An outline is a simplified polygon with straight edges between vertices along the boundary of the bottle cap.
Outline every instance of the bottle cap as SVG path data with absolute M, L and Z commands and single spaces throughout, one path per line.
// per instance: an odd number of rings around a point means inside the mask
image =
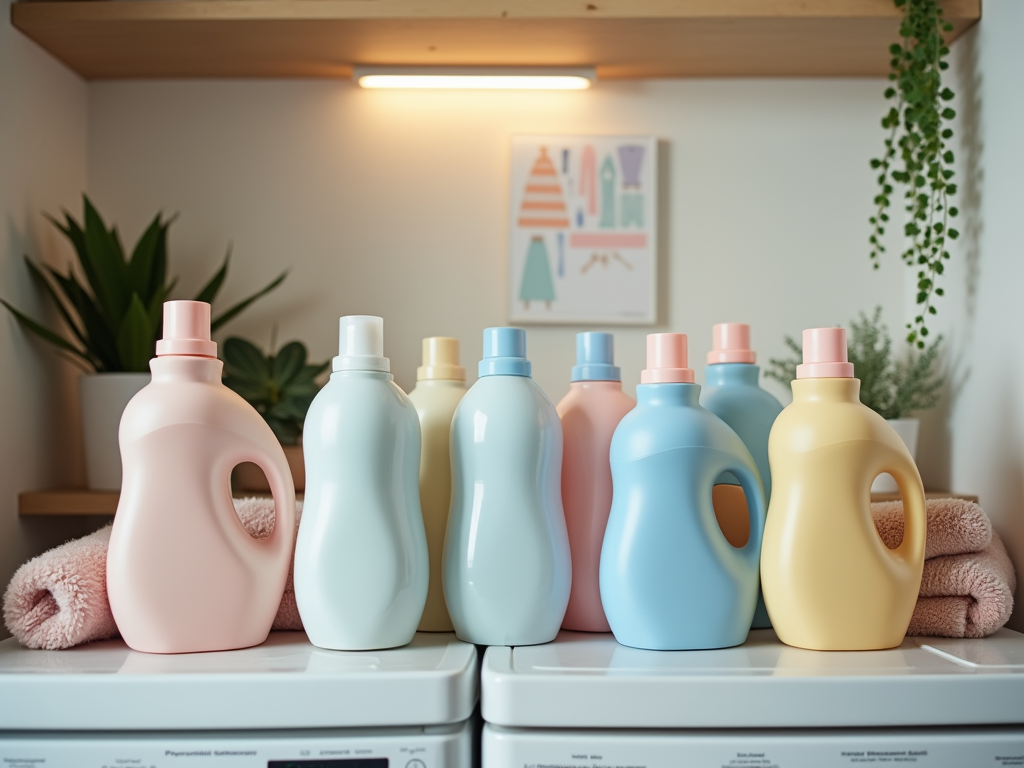
M 511 375 L 531 377 L 531 363 L 526 357 L 526 335 L 524 329 L 511 327 L 492 327 L 484 330 L 483 337 L 483 359 L 479 362 L 478 373 L 479 377 L 495 375 Z
M 707 354 L 707 364 L 736 363 L 747 363 L 752 364 L 756 362 L 756 353 L 750 349 L 750 325 L 741 323 L 722 323 L 713 325 L 713 350 Z
M 156 356 L 197 356 L 217 358 L 217 345 L 211 339 L 211 308 L 209 303 L 196 301 L 179 300 L 163 302 L 163 338 L 156 343 Z
M 340 326 L 339 355 L 333 359 L 333 371 L 352 370 L 360 370 L 390 372 L 389 359 L 383 356 L 383 319 L 375 316 L 356 315 L 340 317 Z
M 846 331 L 842 328 L 816 328 L 804 330 L 802 335 L 803 349 L 803 364 L 797 366 L 796 373 L 797 379 L 816 378 L 854 378 L 854 365 L 848 362 L 847 352 Z
M 445 380 L 466 381 L 465 369 L 459 365 L 459 343 L 458 339 L 447 337 L 430 337 L 422 339 L 422 365 L 417 368 L 417 380 Z
M 687 367 L 687 335 L 679 333 L 660 333 L 647 335 L 647 368 L 641 372 L 641 383 L 694 383 L 694 371 Z
M 572 367 L 571 376 L 571 381 L 621 381 L 621 373 L 620 368 L 614 365 L 614 337 L 612 333 L 596 332 L 584 332 L 576 334 L 576 365 Z

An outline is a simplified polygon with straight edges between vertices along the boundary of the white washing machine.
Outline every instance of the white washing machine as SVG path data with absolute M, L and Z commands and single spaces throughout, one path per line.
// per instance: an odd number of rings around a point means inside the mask
M 1004 629 L 980 641 L 910 637 L 897 649 L 869 652 L 814 652 L 784 646 L 770 630 L 756 630 L 743 646 L 721 650 L 678 652 L 644 651 L 621 646 L 610 635 L 562 632 L 551 645 L 487 649 L 482 666 L 483 768 L 831 768 L 835 766 L 914 766 L 918 768 L 971 768 L 1024 766 L 1024 635 Z
M 195 768 L 471 768 L 473 752 L 473 714 L 478 696 L 477 649 L 448 634 L 420 633 L 404 648 L 365 652 L 328 651 L 312 646 L 302 632 L 274 632 L 263 646 L 235 651 L 173 655 L 146 654 L 132 651 L 120 640 L 98 642 L 65 651 L 32 651 L 10 639 L 0 642 L 0 765 L 4 768 L 143 768 L 171 766 Z

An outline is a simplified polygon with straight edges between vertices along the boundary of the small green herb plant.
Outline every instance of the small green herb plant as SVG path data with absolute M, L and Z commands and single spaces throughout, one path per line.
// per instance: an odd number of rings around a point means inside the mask
M 848 359 L 853 363 L 855 376 L 861 381 L 860 399 L 862 403 L 887 419 L 903 418 L 913 412 L 930 409 L 938 403 L 944 378 L 936 372 L 935 367 L 942 340 L 941 335 L 919 352 L 911 351 L 906 361 L 893 360 L 892 343 L 887 327 L 881 322 L 881 307 L 877 307 L 870 319 L 861 311 L 859 319 L 851 322 L 848 340 Z M 770 360 L 764 376 L 788 385 L 796 378 L 796 367 L 802 360 L 802 347 L 794 338 L 787 336 L 784 343 L 796 354 L 791 358 Z
M 943 59 L 950 53 L 942 34 L 953 30 L 952 25 L 943 19 L 943 12 L 938 0 L 893 0 L 905 13 L 899 30 L 903 41 L 890 47 L 892 57 L 889 79 L 894 84 L 885 90 L 885 98 L 897 100 L 880 122 L 888 130 L 883 157 L 871 160 L 871 167 L 880 171 L 878 178 L 879 192 L 874 199 L 876 210 L 871 219 L 870 256 L 877 270 L 881 254 L 886 250 L 882 242 L 895 183 L 902 185 L 907 220 L 903 233 L 911 241 L 900 256 L 906 264 L 917 269 L 916 299 L 921 311 L 908 326 L 907 341 L 923 350 L 928 335 L 927 318 L 937 312 L 932 300 L 945 294 L 935 283 L 945 270 L 945 261 L 949 259 L 948 242 L 956 239 L 959 233 L 949 223 L 959 212 L 950 202 L 958 189 L 952 180 L 954 156 L 947 144 L 954 132 L 944 123 L 957 115 L 952 108 L 942 103 L 954 99 L 954 92 L 941 84 L 941 73 L 950 65 Z M 897 152 L 902 162 L 902 169 L 894 168 Z
M 283 445 L 294 445 L 298 443 L 306 413 L 319 388 L 314 379 L 329 366 L 329 362 L 307 364 L 307 348 L 298 341 L 289 342 L 276 353 L 265 354 L 251 342 L 237 337 L 230 337 L 222 344 L 222 356 L 225 364 L 224 383 L 251 404 L 263 417 Z
M 74 363 L 88 372 L 145 372 L 155 352 L 156 340 L 162 336 L 162 305 L 176 285 L 177 279 L 167 280 L 167 230 L 172 221 L 157 214 L 126 259 L 116 227 L 108 228 L 87 196 L 83 196 L 84 212 L 83 223 L 79 223 L 65 210 L 63 222 L 47 217 L 71 242 L 76 253 L 78 272 L 85 277 L 82 283 L 72 265 L 65 273 L 25 257 L 29 270 L 46 290 L 71 334 L 70 338 L 41 324 L 0 299 L 24 328 L 51 344 Z M 284 272 L 260 290 L 212 318 L 212 330 L 216 330 L 280 284 L 287 276 Z M 212 303 L 226 279 L 230 257 L 230 250 L 218 271 L 196 295 L 194 300 Z

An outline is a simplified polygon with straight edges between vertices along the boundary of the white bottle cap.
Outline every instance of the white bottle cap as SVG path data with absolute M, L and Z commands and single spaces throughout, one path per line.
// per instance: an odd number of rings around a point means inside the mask
M 390 372 L 389 359 L 383 356 L 383 318 L 374 316 L 357 315 L 340 317 L 340 330 L 339 355 L 333 359 L 333 371 L 362 370 Z

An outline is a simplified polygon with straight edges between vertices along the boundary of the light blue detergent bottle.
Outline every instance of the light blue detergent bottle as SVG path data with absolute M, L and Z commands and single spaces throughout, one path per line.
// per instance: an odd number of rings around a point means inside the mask
M 486 645 L 530 645 L 552 641 L 559 631 L 569 598 L 571 576 L 570 551 L 561 498 L 562 436 L 560 421 L 553 404 L 531 377 L 531 363 L 526 359 L 525 330 L 499 327 L 484 330 L 484 356 L 479 365 L 479 378 L 462 399 L 454 415 L 451 434 L 452 497 L 444 548 L 443 579 L 444 595 L 457 636 L 467 642 Z
M 601 553 L 600 584 L 602 604 L 616 640 L 623 645 L 650 650 L 686 650 L 730 647 L 745 642 L 757 602 L 759 560 L 765 515 L 764 496 L 754 460 L 732 428 L 698 404 L 700 390 L 688 365 L 685 334 L 651 334 L 647 342 L 647 367 L 637 388 L 637 407 L 623 418 L 611 439 L 610 460 L 613 483 L 613 501 Z M 725 471 L 734 473 L 749 500 L 750 536 L 743 548 L 732 547 L 719 527 L 712 503 L 712 488 L 717 478 Z
M 750 328 L 748 324 L 725 323 L 713 325 L 713 350 L 708 353 L 705 374 L 705 387 L 700 397 L 701 404 L 728 424 L 739 436 L 755 460 L 763 487 L 766 506 L 771 496 L 771 478 L 768 457 L 768 439 L 773 423 L 784 408 L 774 396 L 759 387 L 759 367 L 755 365 L 756 355 L 750 348 Z M 726 538 L 736 546 L 742 546 L 748 534 L 746 502 L 736 477 L 728 473 L 721 478 L 714 494 L 715 510 Z M 757 606 L 752 625 L 754 629 L 772 627 L 759 586 Z
M 305 501 L 295 548 L 294 581 L 297 606 L 310 642 L 322 648 L 351 651 L 390 648 L 412 641 L 423 611 L 428 589 L 428 551 L 419 495 L 420 427 L 416 409 L 389 372 L 389 360 L 383 356 L 383 319 L 370 316 L 347 316 L 340 319 L 340 355 L 334 358 L 331 379 L 314 398 L 304 422 Z

